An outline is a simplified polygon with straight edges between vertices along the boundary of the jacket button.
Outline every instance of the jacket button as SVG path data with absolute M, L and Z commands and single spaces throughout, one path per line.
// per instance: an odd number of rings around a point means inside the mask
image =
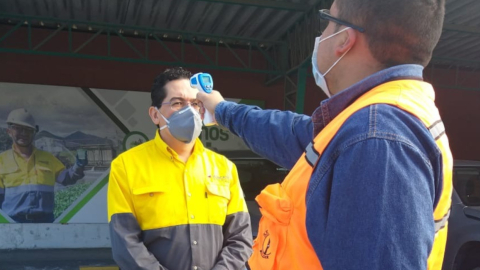
M 152 193 L 149 194 L 151 198 L 152 197 L 155 195 Z
M 199 268 L 196 266 L 194 266 L 193 269 L 196 270 Z
M 193 215 L 191 215 L 191 219 L 194 219 L 196 217 Z
M 196 245 L 197 245 L 197 241 L 193 241 L 193 244 Z

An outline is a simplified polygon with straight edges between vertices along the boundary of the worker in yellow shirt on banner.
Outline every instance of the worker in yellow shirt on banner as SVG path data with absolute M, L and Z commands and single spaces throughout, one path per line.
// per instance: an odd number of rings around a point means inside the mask
M 13 142 L 12 149 L 6 151 L 0 154 L 0 209 L 15 221 L 21 223 L 50 223 L 54 221 L 54 186 L 56 182 L 63 185 L 71 185 L 84 176 L 84 167 L 88 162 L 86 156 L 80 159 L 77 155 L 76 163 L 68 169 L 54 156 L 50 153 L 36 148 L 33 143 L 36 132 L 38 132 L 38 127 L 35 123 L 34 117 L 25 109 L 22 108 L 11 111 L 7 119 L 7 132 Z

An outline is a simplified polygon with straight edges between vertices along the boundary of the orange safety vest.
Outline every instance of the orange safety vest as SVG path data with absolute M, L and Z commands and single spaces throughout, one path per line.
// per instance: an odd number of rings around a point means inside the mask
M 267 186 L 256 199 L 261 208 L 262 217 L 260 221 L 258 234 L 253 246 L 253 254 L 248 263 L 253 270 L 307 270 L 324 269 L 309 240 L 306 228 L 306 193 L 311 176 L 323 152 L 346 120 L 357 111 L 373 104 L 390 104 L 410 113 L 419 118 L 429 130 L 442 153 L 443 171 L 443 190 L 439 201 L 433 213 L 433 218 L 435 222 L 435 236 L 433 246 L 429 256 L 427 264 L 429 270 L 441 269 L 443 260 L 447 235 L 447 221 L 450 213 L 452 186 L 452 170 L 453 162 L 447 137 L 437 108 L 434 103 L 434 92 L 431 85 L 424 82 L 412 80 L 399 80 L 385 83 L 374 88 L 362 96 L 330 122 L 315 138 L 293 168 L 282 184 L 275 184 Z

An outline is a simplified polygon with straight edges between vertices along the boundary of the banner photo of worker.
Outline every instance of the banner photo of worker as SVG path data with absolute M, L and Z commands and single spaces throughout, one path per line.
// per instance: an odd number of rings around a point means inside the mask
M 82 88 L 21 84 L 0 83 L 0 96 L 8 98 L 0 98 L 0 214 L 3 218 L 2 222 L 19 223 L 44 223 L 61 222 L 62 214 L 64 219 L 67 210 L 71 209 L 88 190 L 94 187 L 94 183 L 102 180 L 108 172 L 112 160 L 123 150 L 122 143 L 126 134 L 97 106 Z

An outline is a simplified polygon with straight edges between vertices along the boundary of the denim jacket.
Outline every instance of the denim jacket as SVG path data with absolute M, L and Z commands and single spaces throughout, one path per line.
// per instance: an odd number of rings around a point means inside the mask
M 440 151 L 428 130 L 418 118 L 396 107 L 384 104 L 376 104 L 359 110 L 346 121 L 325 150 L 310 179 L 306 197 L 306 226 L 309 239 L 322 265 L 325 270 L 354 269 L 382 270 L 387 269 L 427 269 L 427 260 L 434 241 L 434 228 L 433 211 L 441 193 L 442 185 L 442 159 Z M 238 104 L 231 102 L 221 102 L 216 109 L 215 114 L 217 122 L 241 138 L 255 152 L 290 170 L 303 153 L 306 147 L 325 126 L 356 99 L 374 87 L 388 81 L 403 79 L 422 79 L 423 67 L 416 65 L 399 65 L 376 73 L 322 102 L 311 117 L 287 111 L 263 110 L 257 107 Z

